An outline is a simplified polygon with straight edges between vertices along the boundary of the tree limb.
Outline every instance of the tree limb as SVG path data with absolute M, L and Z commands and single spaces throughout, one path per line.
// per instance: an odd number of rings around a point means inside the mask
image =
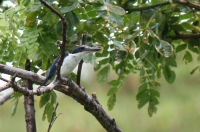
M 150 9 L 158 7 L 162 7 L 163 6 L 171 4 L 169 3 L 171 2 L 168 1 L 164 2 L 152 5 L 140 7 L 139 8 L 127 9 L 126 9 L 128 12 L 141 11 Z M 196 3 L 193 3 L 187 0 L 175 0 L 172 2 L 184 5 L 195 9 L 196 10 L 200 10 L 200 5 Z
M 55 90 L 62 92 L 62 93 L 71 97 L 84 106 L 85 110 L 86 110 L 91 113 L 108 132 L 122 132 L 122 131 L 117 125 L 114 119 L 109 116 L 104 110 L 100 104 L 98 103 L 97 99 L 95 99 L 91 97 L 82 89 L 74 82 L 72 80 L 70 81 L 66 81 L 67 85 L 69 86 L 68 88 L 55 86 Z M 38 75 L 36 77 L 35 73 L 17 68 L 0 64 L 0 71 L 1 73 L 5 73 L 11 75 L 15 75 L 13 74 L 17 73 L 17 76 L 24 79 L 29 79 L 34 82 L 37 83 L 42 83 L 44 80 L 46 78 Z
M 200 38 L 200 34 L 177 34 L 174 36 L 167 36 L 167 38 L 171 38 L 172 40 L 183 39 L 193 39 L 191 38 L 196 39 Z
M 35 113 L 34 100 L 34 96 L 32 95 L 24 95 L 24 103 L 25 115 L 26 127 L 26 131 L 29 132 L 36 132 L 36 128 Z M 33 90 L 33 82 L 30 80 L 23 79 L 23 82 L 26 88 L 30 90 Z M 25 70 L 30 71 L 31 65 L 30 60 L 26 60 L 25 66 Z
M 67 25 L 66 20 L 61 13 L 60 13 L 56 10 L 50 5 L 45 1 L 44 0 L 40 0 L 42 4 L 43 4 L 48 8 L 61 19 L 62 23 L 62 44 L 59 45 L 60 49 L 60 55 L 61 53 L 60 58 L 58 61 L 56 69 L 57 67 L 57 77 L 55 78 L 59 79 L 61 78 L 60 73 L 60 69 L 64 59 L 65 51 L 65 45 L 67 40 L 66 39 L 66 33 Z
M 3 105 L 5 101 L 6 102 L 9 98 L 10 99 L 11 96 L 13 92 L 13 90 L 9 90 L 12 88 L 9 89 L 4 92 L 0 94 L 0 105 Z
M 76 83 L 81 87 L 80 81 L 81 77 L 81 72 L 83 63 L 83 59 L 79 62 L 78 69 L 76 79 Z M 82 34 L 82 36 L 81 45 L 85 45 L 86 43 L 86 34 Z
M 196 10 L 200 11 L 200 5 L 196 3 L 193 3 L 188 0 L 174 0 L 175 3 L 177 3 L 190 7 L 195 9 Z

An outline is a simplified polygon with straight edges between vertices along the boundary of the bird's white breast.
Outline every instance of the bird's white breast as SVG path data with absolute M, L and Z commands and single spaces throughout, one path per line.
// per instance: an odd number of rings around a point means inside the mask
M 65 77 L 69 77 L 68 76 L 75 68 L 79 63 L 81 59 L 87 55 L 88 54 L 82 54 L 84 53 L 80 54 L 82 53 L 78 54 L 70 54 L 66 57 L 64 58 L 63 63 L 61 67 L 61 76 Z

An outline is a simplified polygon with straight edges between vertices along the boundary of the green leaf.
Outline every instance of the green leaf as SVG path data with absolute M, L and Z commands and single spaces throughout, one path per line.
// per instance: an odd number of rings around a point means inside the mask
M 150 117 L 155 113 L 156 115 L 157 109 L 156 104 L 152 101 L 150 101 L 148 108 L 148 113 Z
M 50 122 L 53 112 L 54 108 L 53 103 L 48 103 L 47 106 L 47 114 L 46 112 L 47 116 L 48 122 Z
M 193 30 L 197 32 L 200 32 L 200 27 L 198 26 L 193 25 L 187 22 L 184 22 L 180 25 L 183 26 L 187 31 L 188 29 Z
M 139 87 L 138 92 L 139 93 L 144 91 L 147 90 L 147 83 L 144 83 Z
M 186 51 L 184 56 L 183 59 L 184 60 L 185 60 L 186 65 L 188 62 L 192 62 L 193 59 L 191 53 L 188 51 Z
M 188 49 L 193 52 L 199 54 L 199 47 L 198 47 L 194 45 L 188 44 Z
M 97 75 L 97 81 L 100 83 L 104 82 L 107 78 L 109 74 L 110 70 L 110 66 L 108 65 L 103 68 L 101 70 Z
M 108 110 L 112 110 L 113 109 L 116 102 L 116 94 L 114 94 L 110 96 L 107 103 L 108 109 Z
M 19 99 L 17 99 L 12 108 L 11 115 L 11 117 L 15 115 L 17 108 Z
M 150 98 L 149 96 L 144 96 L 144 98 L 141 98 L 138 103 L 138 107 L 139 109 L 143 107 L 145 104 L 149 102 Z
M 151 96 L 161 97 L 160 96 L 160 94 L 157 90 L 153 89 L 149 89 L 149 92 Z
M 118 86 L 120 83 L 120 81 L 118 80 L 113 80 L 108 83 L 113 86 Z
M 177 53 L 186 49 L 187 45 L 188 44 L 180 44 L 182 45 L 178 45 L 176 48 L 176 53 Z
M 138 100 L 138 101 L 146 97 L 147 96 L 149 96 L 147 88 L 146 90 L 142 90 L 144 91 L 138 93 L 136 96 L 136 100 Z
M 119 90 L 115 87 L 112 88 L 108 91 L 107 96 L 112 96 L 110 95 L 117 94 L 115 93 Z
M 104 35 L 104 33 L 97 31 L 94 35 L 95 38 L 97 42 L 102 43 L 100 44 L 104 44 L 108 42 L 108 40 Z
M 164 69 L 163 68 L 163 73 L 167 82 L 171 84 L 175 81 L 176 76 L 175 72 L 170 69 L 169 66 L 166 65 Z
M 115 14 L 111 12 L 104 11 L 100 11 L 99 10 L 98 15 L 102 17 L 115 27 L 119 26 L 123 26 L 123 20 L 120 16 Z
M 170 57 L 165 59 L 166 60 L 166 64 L 173 67 L 177 67 L 177 63 L 175 58 L 174 57 Z
M 61 8 L 61 13 L 66 13 L 71 11 L 79 7 L 79 3 L 77 2 L 74 3 L 70 6 L 65 7 Z
M 45 105 L 50 101 L 50 94 L 49 93 L 45 93 L 41 96 L 40 97 L 39 107 L 41 108 Z
M 150 100 L 156 104 L 156 105 L 160 103 L 159 102 L 156 96 L 152 96 L 151 94 L 150 99 Z
M 55 91 L 52 90 L 50 93 L 51 97 L 51 101 L 54 105 L 57 101 L 55 100 L 57 100 L 57 96 L 55 92 Z

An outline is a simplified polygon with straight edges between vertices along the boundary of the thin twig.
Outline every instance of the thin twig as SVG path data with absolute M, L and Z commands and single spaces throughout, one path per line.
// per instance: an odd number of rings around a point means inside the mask
M 191 38 L 196 39 L 200 38 L 200 34 L 177 34 L 174 36 L 167 36 L 167 38 L 171 38 L 172 40 L 183 39 L 193 39 Z
M 174 0 L 175 3 L 177 3 L 187 6 L 191 8 L 195 8 L 193 9 L 200 11 L 200 4 L 198 3 L 193 3 L 188 0 Z
M 13 86 L 13 85 L 15 81 L 15 77 L 16 79 L 17 74 L 15 74 L 10 81 L 3 78 L 0 78 L 2 80 L 8 83 L 4 85 L 5 86 L 0 87 L 0 92 L 5 90 Z
M 53 125 L 53 124 L 57 118 L 61 113 L 57 114 L 59 115 L 57 117 L 56 114 L 56 110 L 59 104 L 58 102 L 57 102 L 53 112 L 52 115 L 49 125 L 47 132 L 50 132 L 50 130 Z M 54 118 L 55 115 L 56 117 Z
M 81 87 L 80 81 L 81 79 L 81 74 L 83 62 L 83 58 L 79 63 L 78 68 L 76 80 L 77 85 L 80 87 Z M 87 35 L 86 34 L 82 34 L 82 36 L 81 45 L 85 45 L 86 43 L 86 39 Z
M 60 18 L 62 22 L 62 44 L 58 46 L 60 46 L 60 53 L 61 55 L 59 61 L 58 59 L 57 68 L 57 77 L 55 78 L 59 79 L 61 78 L 60 73 L 60 69 L 64 59 L 65 51 L 65 45 L 67 41 L 66 36 L 67 23 L 66 20 L 63 15 L 56 10 L 50 5 L 45 1 L 44 0 L 40 0 L 42 4 L 43 4 L 48 8 Z
M 5 79 L 1 77 L 0 76 L 0 80 L 4 81 L 5 82 L 9 82 L 9 80 Z

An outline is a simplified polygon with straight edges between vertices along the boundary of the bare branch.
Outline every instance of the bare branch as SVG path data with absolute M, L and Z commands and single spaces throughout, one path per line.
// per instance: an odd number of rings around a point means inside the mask
M 79 88 L 79 87 L 76 83 L 71 80 L 71 82 L 68 82 L 69 89 L 72 93 L 73 96 L 70 97 L 72 97 L 78 102 L 84 106 L 85 110 L 91 113 L 108 132 L 122 132 L 122 131 L 117 125 L 115 121 L 115 119 L 111 118 L 104 110 L 97 100 L 98 99 L 94 99 L 87 94 L 84 90 Z
M 126 9 L 129 13 L 132 12 L 137 11 L 141 11 L 151 9 L 153 8 L 165 6 L 171 4 L 169 3 L 171 2 L 168 1 L 164 2 L 152 5 L 142 7 L 130 9 Z M 184 5 L 195 9 L 196 10 L 200 10 L 200 5 L 197 3 L 193 3 L 187 0 L 175 0 L 172 2 Z
M 36 126 L 35 115 L 34 100 L 34 96 L 32 95 L 24 95 L 24 103 L 25 115 L 26 127 L 26 131 L 29 132 L 36 132 Z M 23 82 L 26 88 L 26 89 L 31 90 L 33 90 L 33 82 L 30 80 L 23 79 Z M 30 60 L 26 60 L 25 66 L 25 70 L 30 71 L 31 65 L 31 64 Z M 12 80 L 14 83 L 15 76 L 14 76 Z
M 0 65 L 0 73 L 3 73 L 13 76 L 17 73 L 17 76 L 21 78 L 31 80 L 35 83 L 40 84 L 45 80 L 45 77 L 42 76 L 32 72 L 28 71 L 18 68 L 16 68 L 14 67 L 1 64 Z
M 200 38 L 200 34 L 177 34 L 174 36 L 169 36 L 166 38 L 171 38 L 172 40 L 183 39 L 196 39 Z
M 0 94 L 0 105 L 3 105 L 5 101 L 6 102 L 9 98 L 10 99 L 11 96 L 13 92 L 14 91 L 9 89 L 4 92 Z
M 16 76 L 16 74 L 12 77 L 11 81 L 9 81 L 5 79 L 0 79 L 6 81 L 7 83 L 8 81 L 8 83 L 1 87 L 0 88 L 0 92 L 5 90 L 11 87 L 12 87 L 13 84 L 15 80 Z
M 9 80 L 5 79 L 1 77 L 0 76 L 0 80 L 4 81 L 5 82 L 9 82 Z
M 48 8 L 60 18 L 62 22 L 62 44 L 58 46 L 60 46 L 60 51 L 61 55 L 59 61 L 58 59 L 57 68 L 57 79 L 60 79 L 61 78 L 60 73 L 60 69 L 64 59 L 65 51 L 65 45 L 67 40 L 66 39 L 66 34 L 67 24 L 66 20 L 61 13 L 60 13 L 56 10 L 50 5 L 45 1 L 44 0 L 40 0 L 42 4 L 43 4 Z
M 8 83 L 1 87 L 0 88 L 0 92 L 1 92 L 11 87 L 12 85 L 9 81 Z
M 56 111 L 59 104 L 58 102 L 57 102 L 53 112 L 52 115 L 51 120 L 49 124 L 49 126 L 47 132 L 50 132 L 50 130 L 53 125 L 53 124 L 57 118 L 60 114 L 59 113 L 57 117 L 56 115 Z
M 76 77 L 76 83 L 81 87 L 80 81 L 81 79 L 81 73 L 83 62 L 83 58 L 79 63 L 78 67 L 77 76 L 76 75 L 77 79 Z M 86 34 L 82 34 L 82 38 L 81 45 L 85 45 L 86 43 L 86 36 L 87 38 Z

